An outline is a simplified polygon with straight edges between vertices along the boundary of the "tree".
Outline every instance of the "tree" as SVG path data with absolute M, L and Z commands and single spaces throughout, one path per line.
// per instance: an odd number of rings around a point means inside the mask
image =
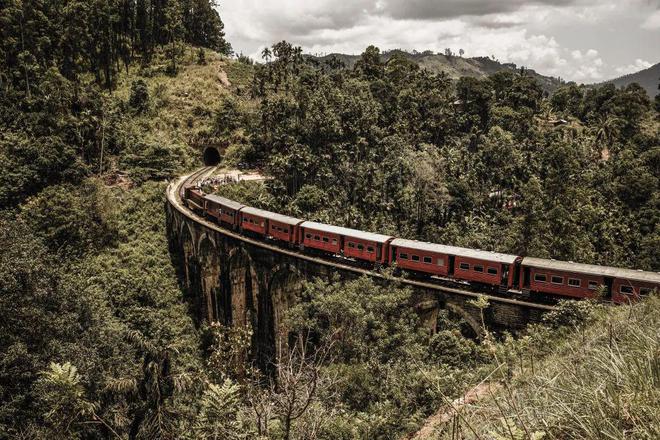
M 149 107 L 149 93 L 147 84 L 141 78 L 132 82 L 130 96 L 129 100 L 129 104 L 138 114 L 143 113 L 147 111 Z
M 239 416 L 241 409 L 241 396 L 240 387 L 227 378 L 221 385 L 210 383 L 202 396 L 200 405 L 201 407 L 197 417 L 194 429 L 195 435 L 199 438 L 206 440 L 236 440 L 249 438 L 249 434 L 246 426 L 239 420 Z
M 462 57 L 465 53 L 465 52 L 462 48 L 460 49 L 459 50 L 459 56 Z

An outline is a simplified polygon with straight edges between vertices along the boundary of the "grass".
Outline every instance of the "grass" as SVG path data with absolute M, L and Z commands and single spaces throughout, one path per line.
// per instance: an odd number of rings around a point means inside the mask
M 660 439 L 660 298 L 655 296 L 642 303 L 627 307 L 605 308 L 597 312 L 596 320 L 592 324 L 573 329 L 558 343 L 547 341 L 548 346 L 556 345 L 551 352 L 533 367 L 529 366 L 510 381 L 506 381 L 484 401 L 462 408 L 451 423 L 437 430 L 431 438 L 444 439 L 612 439 Z

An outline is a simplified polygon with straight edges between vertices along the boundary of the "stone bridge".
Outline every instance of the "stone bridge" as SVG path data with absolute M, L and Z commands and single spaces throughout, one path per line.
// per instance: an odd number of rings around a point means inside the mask
M 277 334 L 283 334 L 282 317 L 288 307 L 296 302 L 304 281 L 318 277 L 329 279 L 337 272 L 344 280 L 369 275 L 383 283 L 390 281 L 379 273 L 303 254 L 294 249 L 286 249 L 224 229 L 187 209 L 181 202 L 180 188 L 191 176 L 186 176 L 168 186 L 166 207 L 168 236 L 171 254 L 176 263 L 184 289 L 193 306 L 197 321 L 219 322 L 228 325 L 243 325 L 250 323 L 254 332 L 254 348 L 258 360 L 271 359 L 275 351 Z M 416 280 L 400 279 L 401 283 L 410 286 L 414 292 L 412 305 L 433 332 L 439 309 L 447 309 L 466 320 L 477 336 L 482 335 L 481 311 L 468 302 L 478 297 L 477 293 Z M 516 330 L 541 319 L 543 313 L 554 307 L 508 298 L 488 296 L 489 306 L 484 313 L 486 325 L 493 330 Z

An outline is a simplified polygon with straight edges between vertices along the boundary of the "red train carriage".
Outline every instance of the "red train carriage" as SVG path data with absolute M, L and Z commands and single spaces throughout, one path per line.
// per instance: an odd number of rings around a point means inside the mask
M 389 261 L 389 243 L 394 237 L 362 231 L 353 229 L 306 221 L 300 225 L 300 243 L 305 247 L 313 248 L 336 254 L 343 253 L 344 256 L 370 262 L 383 264 Z
M 267 219 L 263 215 L 263 211 L 250 207 L 245 207 L 240 211 L 239 218 L 239 223 L 241 231 L 252 231 L 262 236 L 266 236 L 267 230 Z
M 241 228 L 248 230 L 283 241 L 290 243 L 295 243 L 298 235 L 298 229 L 303 220 L 260 209 L 249 207 L 245 207 L 240 211 L 241 221 L 240 219 Z
M 627 303 L 649 295 L 654 291 L 660 291 L 660 273 L 637 270 L 611 268 L 616 270 L 616 275 L 612 284 L 612 301 L 616 303 Z
M 604 286 L 606 299 L 610 299 L 616 303 L 623 303 L 641 296 L 648 295 L 655 288 L 660 288 L 660 274 L 656 273 L 602 266 L 535 258 L 525 256 L 521 265 L 521 273 L 522 289 L 528 291 L 577 298 L 597 298 L 599 287 Z
M 519 256 L 470 249 L 403 239 L 395 239 L 391 243 L 392 262 L 396 261 L 398 267 L 434 275 L 453 278 L 509 288 L 514 286 L 517 280 L 515 266 L 521 260 Z
M 191 186 L 186 186 L 184 190 L 184 200 L 189 208 L 198 211 L 203 212 L 205 208 L 204 194 L 202 190 L 198 188 Z
M 245 206 L 241 204 L 226 198 L 214 195 L 205 195 L 206 207 L 206 212 L 208 216 L 215 218 L 218 222 L 229 226 L 233 229 L 238 228 L 239 211 Z

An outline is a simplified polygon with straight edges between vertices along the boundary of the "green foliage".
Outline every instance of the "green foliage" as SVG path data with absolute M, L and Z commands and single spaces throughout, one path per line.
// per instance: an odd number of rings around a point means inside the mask
M 239 386 L 227 379 L 220 385 L 211 383 L 205 391 L 201 399 L 201 408 L 198 414 L 194 429 L 197 438 L 206 439 L 220 439 L 235 440 L 248 438 L 245 426 L 238 420 L 239 412 L 241 409 L 241 396 Z
M 444 432 L 437 438 L 446 439 L 461 437 L 467 439 L 494 437 L 503 439 L 536 438 L 624 439 L 629 438 L 649 439 L 657 438 L 660 433 L 660 414 L 657 407 L 660 396 L 657 385 L 660 369 L 657 356 L 658 326 L 660 322 L 660 300 L 655 295 L 646 301 L 630 307 L 606 308 L 596 311 L 591 323 L 564 332 L 560 335 L 544 332 L 542 350 L 550 352 L 543 360 L 534 363 L 503 386 L 501 390 L 473 407 L 464 407 L 461 413 L 460 432 Z M 532 345 L 526 347 L 526 354 L 538 350 Z
M 231 54 L 231 46 L 224 38 L 223 24 L 213 2 L 206 0 L 180 0 L 164 2 L 148 2 L 141 0 L 122 2 L 94 1 L 11 1 L 1 9 L 0 18 L 2 25 L 2 42 L 0 46 L 0 64 L 6 67 L 6 82 L 30 98 L 43 71 L 53 66 L 68 79 L 75 80 L 85 73 L 92 73 L 98 82 L 109 88 L 114 86 L 120 70 L 120 61 L 127 69 L 135 55 L 148 62 L 157 47 L 168 45 L 172 47 L 178 41 L 206 47 L 227 55 Z
M 139 79 L 132 82 L 129 101 L 129 105 L 138 113 L 142 113 L 148 110 L 149 106 L 149 93 L 147 85 L 143 80 Z
M 589 301 L 574 301 L 569 300 L 565 301 L 560 301 L 556 310 L 546 313 L 543 318 L 543 322 L 554 328 L 565 327 L 574 327 L 588 324 L 593 318 L 595 313 L 598 309 L 596 303 Z
M 48 369 L 42 372 L 42 376 L 37 385 L 40 403 L 46 411 L 44 418 L 56 435 L 65 435 L 71 438 L 80 436 L 78 422 L 94 414 L 94 405 L 85 400 L 85 391 L 82 385 L 82 379 L 75 366 L 67 362 L 63 364 L 51 363 Z
M 21 215 L 36 233 L 53 252 L 57 252 L 65 256 L 79 256 L 91 251 L 97 251 L 114 242 L 118 236 L 116 213 L 109 203 L 110 193 L 97 182 L 89 181 L 77 186 L 71 185 L 51 186 L 28 200 L 21 207 Z

